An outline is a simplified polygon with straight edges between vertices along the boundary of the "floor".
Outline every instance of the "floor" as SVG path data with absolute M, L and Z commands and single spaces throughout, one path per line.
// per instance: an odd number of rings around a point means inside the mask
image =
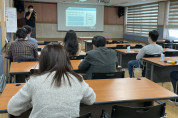
M 162 101 L 165 102 L 166 102 L 166 108 L 167 118 L 178 118 L 178 106 L 176 106 L 176 105 L 172 103 L 167 100 Z M 159 85 L 165 87 L 167 89 L 172 91 L 172 86 L 170 82 L 167 82 L 163 84 L 162 83 L 158 83 Z M 135 74 L 136 77 L 140 77 L 141 73 L 140 69 L 136 69 L 134 70 Z M 0 114 L 0 118 L 8 118 L 8 115 L 6 114 Z M 125 70 L 125 77 L 129 77 L 128 74 L 128 70 L 127 69 L 123 69 Z

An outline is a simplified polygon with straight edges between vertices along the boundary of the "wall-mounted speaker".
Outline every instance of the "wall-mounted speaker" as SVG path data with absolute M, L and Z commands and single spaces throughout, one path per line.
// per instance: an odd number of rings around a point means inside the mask
M 119 6 L 118 9 L 118 17 L 121 18 L 119 17 L 124 16 L 124 9 L 126 8 Z
M 14 7 L 17 8 L 17 12 L 21 12 L 20 13 L 24 11 L 24 0 L 14 0 Z

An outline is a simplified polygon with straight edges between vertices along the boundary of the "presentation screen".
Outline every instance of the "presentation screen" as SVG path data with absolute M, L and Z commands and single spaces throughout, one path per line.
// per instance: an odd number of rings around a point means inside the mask
M 75 30 L 76 31 L 103 31 L 104 23 L 104 6 L 94 5 L 90 5 L 76 4 L 62 3 L 58 3 L 58 30 L 61 31 Z

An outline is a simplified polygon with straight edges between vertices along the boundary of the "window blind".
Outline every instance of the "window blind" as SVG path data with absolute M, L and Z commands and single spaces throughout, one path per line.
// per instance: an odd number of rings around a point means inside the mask
M 169 10 L 169 14 L 168 23 L 169 27 L 177 27 L 178 29 L 178 1 L 171 1 L 170 3 Z
M 147 37 L 149 32 L 149 31 L 153 30 L 157 30 L 158 14 L 158 3 L 153 3 L 155 4 L 149 4 L 136 6 L 132 6 L 128 7 L 127 16 L 126 33 L 127 34 L 141 36 Z

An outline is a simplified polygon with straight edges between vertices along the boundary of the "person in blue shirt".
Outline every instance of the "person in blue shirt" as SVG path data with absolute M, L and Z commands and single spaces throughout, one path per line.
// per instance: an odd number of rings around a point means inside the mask
M 22 27 L 26 30 L 28 38 L 28 41 L 33 43 L 34 45 L 35 43 L 35 47 L 38 48 L 38 45 L 37 40 L 31 37 L 32 29 L 30 26 L 26 25 Z M 14 41 L 17 42 L 19 40 L 17 39 Z

